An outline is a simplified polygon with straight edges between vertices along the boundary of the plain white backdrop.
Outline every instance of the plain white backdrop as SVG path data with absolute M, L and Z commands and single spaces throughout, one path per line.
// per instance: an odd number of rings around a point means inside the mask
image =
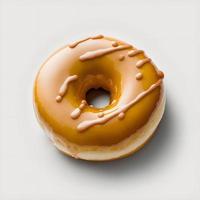
M 200 199 L 200 91 L 200 66 L 199 62 L 200 30 L 200 2 L 193 0 L 184 1 L 177 0 L 173 1 L 143 0 L 110 0 L 105 1 L 89 0 L 58 1 L 20 0 L 1 1 L 0 42 L 0 186 L 0 199 L 5 200 L 40 200 L 53 199 L 86 200 L 103 199 L 116 200 L 120 199 L 153 200 L 165 199 L 170 200 L 193 200 Z M 141 151 L 131 157 L 117 161 L 104 163 L 92 163 L 71 159 L 58 152 L 50 142 L 39 126 L 35 118 L 32 107 L 32 90 L 34 77 L 39 67 L 46 57 L 61 46 L 77 39 L 96 34 L 97 33 L 112 36 L 131 43 L 140 49 L 144 49 L 166 76 L 164 80 L 167 93 L 167 100 L 166 111 L 155 136 Z

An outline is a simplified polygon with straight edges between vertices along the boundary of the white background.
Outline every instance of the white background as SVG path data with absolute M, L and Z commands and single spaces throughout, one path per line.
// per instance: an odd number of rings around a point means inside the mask
M 0 199 L 5 200 L 36 200 L 53 199 L 86 200 L 103 199 L 116 200 L 120 199 L 151 200 L 165 199 L 170 200 L 195 200 L 200 198 L 200 88 L 200 65 L 199 59 L 200 31 L 199 27 L 200 21 L 200 4 L 195 0 L 186 1 L 172 0 L 168 1 L 120 0 L 106 1 L 89 0 L 57 1 L 21 0 L 10 1 L 1 1 L 0 42 L 0 140 Z M 157 65 L 164 71 L 166 76 L 164 80 L 167 92 L 167 100 L 166 111 L 155 136 L 141 151 L 131 157 L 117 161 L 104 163 L 92 163 L 76 160 L 66 157 L 57 151 L 40 128 L 35 118 L 32 107 L 32 90 L 34 77 L 39 67 L 49 54 L 67 43 L 97 33 L 112 36 L 130 42 L 140 49 L 144 49 Z

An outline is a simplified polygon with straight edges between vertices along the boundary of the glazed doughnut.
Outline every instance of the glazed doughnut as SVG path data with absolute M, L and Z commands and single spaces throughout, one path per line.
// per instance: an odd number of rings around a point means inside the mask
M 146 56 L 143 50 L 139 50 L 131 45 L 119 40 L 101 35 L 97 35 L 74 42 L 60 49 L 47 59 L 40 69 L 35 80 L 34 87 L 34 106 L 37 119 L 48 134 L 56 147 L 61 151 L 68 155 L 78 159 L 97 161 L 112 160 L 126 156 L 136 151 L 140 148 L 150 139 L 159 123 L 163 114 L 165 105 L 165 99 L 163 83 L 164 74 L 155 65 L 150 58 Z M 110 104 L 102 108 L 97 108 L 88 104 L 85 94 L 92 88 L 102 88 L 110 92 L 111 96 Z

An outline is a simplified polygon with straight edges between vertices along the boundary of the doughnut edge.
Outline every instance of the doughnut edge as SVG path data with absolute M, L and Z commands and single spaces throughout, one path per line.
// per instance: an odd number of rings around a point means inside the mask
M 85 150 L 81 151 L 81 146 L 77 145 L 79 146 L 79 152 L 75 152 L 75 153 L 72 151 L 70 146 L 78 146 L 74 144 L 66 141 L 62 141 L 62 139 L 58 138 L 49 125 L 47 124 L 41 119 L 37 110 L 35 99 L 33 97 L 33 106 L 35 113 L 37 119 L 44 131 L 48 135 L 50 139 L 58 150 L 59 150 L 63 153 L 74 158 L 89 161 L 109 161 L 118 159 L 129 156 L 130 155 L 136 152 L 144 146 L 152 137 L 161 120 L 164 113 L 165 108 L 166 96 L 164 86 L 162 82 L 161 86 L 161 90 L 160 97 L 157 104 L 148 121 L 145 125 L 135 132 L 129 137 L 119 143 L 115 144 L 110 147 L 116 147 L 120 149 L 114 150 L 110 149 L 112 148 L 101 146 L 103 147 L 98 147 L 98 150 L 89 150 L 85 151 Z M 137 145 L 135 141 L 135 140 L 137 140 Z M 71 145 L 67 145 L 68 142 Z M 89 146 L 88 149 L 90 148 Z

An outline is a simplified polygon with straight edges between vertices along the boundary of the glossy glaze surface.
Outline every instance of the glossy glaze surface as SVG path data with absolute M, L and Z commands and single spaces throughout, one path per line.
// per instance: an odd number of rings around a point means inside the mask
M 51 127 L 54 133 L 71 142 L 80 145 L 96 145 L 100 146 L 116 144 L 131 135 L 146 123 L 154 110 L 159 100 L 162 83 L 163 73 L 157 70 L 157 69 L 148 57 L 144 55 L 143 51 L 136 51 L 137 49 L 121 41 L 112 38 L 104 37 L 90 37 L 77 43 L 71 43 L 76 45 L 72 47 L 66 46 L 55 53 L 43 64 L 35 80 L 34 93 L 34 98 L 35 104 L 38 114 L 44 123 Z M 102 109 L 99 109 L 86 104 L 80 108 L 86 93 L 90 88 L 104 88 L 111 92 L 111 104 Z M 85 121 L 93 121 L 99 119 L 103 119 L 135 100 L 137 96 L 148 90 L 154 84 L 160 80 L 159 85 L 138 101 L 125 112 L 120 112 L 118 117 L 113 117 L 104 124 L 94 125 L 80 132 L 77 127 Z M 58 93 L 66 78 L 76 75 L 77 79 L 68 84 L 67 91 L 60 102 L 55 101 Z M 113 48 L 118 48 L 116 51 L 112 51 L 97 57 L 93 55 L 91 59 L 79 59 L 84 55 L 88 55 L 88 52 L 95 52 L 106 51 Z M 142 77 L 137 78 L 138 74 L 142 74 Z M 128 48 L 119 48 L 125 45 Z

